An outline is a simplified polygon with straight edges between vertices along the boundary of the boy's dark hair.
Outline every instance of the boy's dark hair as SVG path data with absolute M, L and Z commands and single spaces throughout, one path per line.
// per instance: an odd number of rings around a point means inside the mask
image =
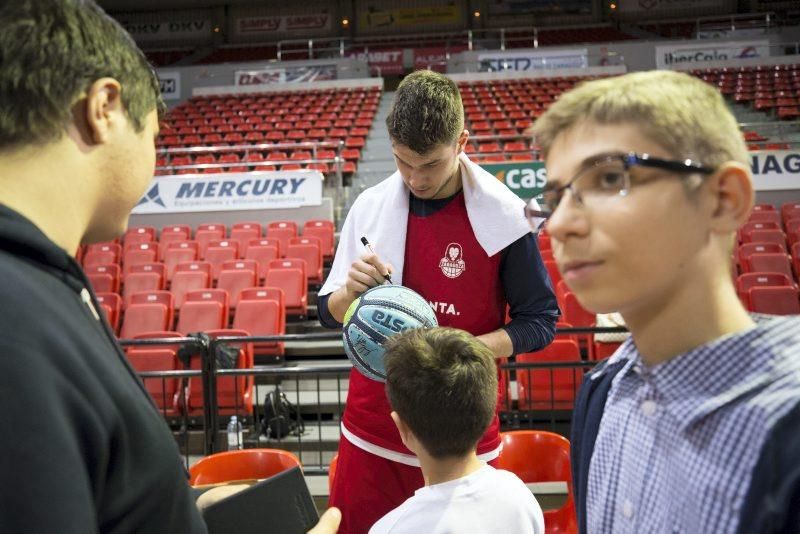
M 464 128 L 464 112 L 459 90 L 455 82 L 438 73 L 425 70 L 419 70 L 405 77 L 397 89 L 386 123 L 392 141 L 404 145 L 420 155 L 425 155 L 438 145 L 455 144 Z
M 163 110 L 158 79 L 145 57 L 125 30 L 91 0 L 10 0 L 0 7 L 0 151 L 16 146 L 48 143 L 59 139 L 72 118 L 74 105 L 94 81 L 104 77 L 115 78 L 121 85 L 121 99 L 133 127 L 138 132 L 143 129 L 146 116 L 154 109 Z
M 464 331 L 450 328 L 409 330 L 390 339 L 386 346 L 385 364 L 387 377 L 386 392 L 391 405 L 433 458 L 442 458 L 464 456 L 474 449 L 494 417 L 498 392 L 497 372 L 492 352 L 473 336 Z

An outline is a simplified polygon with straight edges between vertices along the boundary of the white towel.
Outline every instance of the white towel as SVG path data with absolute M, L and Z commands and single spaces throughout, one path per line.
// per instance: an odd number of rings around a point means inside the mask
M 320 297 L 330 293 L 344 285 L 351 264 L 365 251 L 360 237 L 366 236 L 381 260 L 393 266 L 392 281 L 397 284 L 402 284 L 409 203 L 409 191 L 404 184 L 399 170 L 385 180 L 361 193 L 352 206 L 341 232 L 339 243 L 330 273 L 319 293 Z M 471 161 L 463 152 L 460 157 L 462 182 L 468 218 L 476 239 L 489 256 L 493 256 L 521 237 L 530 232 L 530 227 L 524 215 L 524 202 L 493 176 Z

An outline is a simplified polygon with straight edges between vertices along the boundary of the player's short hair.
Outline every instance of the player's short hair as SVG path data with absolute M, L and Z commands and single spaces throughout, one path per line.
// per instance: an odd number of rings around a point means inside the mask
M 459 90 L 455 82 L 441 74 L 426 70 L 420 70 L 406 76 L 396 91 L 386 123 L 392 141 L 409 148 L 420 155 L 425 155 L 440 145 L 455 144 L 464 128 L 464 112 Z
M 0 7 L 0 150 L 30 144 L 45 144 L 59 139 L 73 118 L 73 107 L 90 85 L 100 78 L 109 77 L 116 79 L 121 85 L 121 100 L 133 127 L 138 133 L 144 128 L 145 118 L 153 109 L 164 110 L 158 79 L 145 57 L 128 33 L 91 0 L 13 0 Z
M 433 458 L 461 457 L 473 451 L 495 415 L 498 390 L 497 372 L 492 352 L 482 343 L 465 331 L 449 328 L 409 330 L 387 341 L 385 358 L 387 395 L 391 405 Z
M 530 130 L 546 156 L 554 140 L 559 134 L 584 121 L 591 121 L 601 125 L 630 124 L 638 127 L 647 138 L 663 147 L 675 158 L 689 158 L 713 168 L 729 161 L 736 161 L 749 166 L 747 149 L 736 120 L 718 90 L 705 82 L 686 74 L 670 71 L 646 71 L 586 82 L 560 96 L 536 122 Z

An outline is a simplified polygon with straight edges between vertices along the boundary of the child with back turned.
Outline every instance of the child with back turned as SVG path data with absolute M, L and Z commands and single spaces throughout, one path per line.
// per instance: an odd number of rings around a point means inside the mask
M 370 530 L 370 534 L 491 532 L 540 534 L 544 532 L 543 514 L 535 498 L 522 481 L 510 472 L 496 469 L 479 460 L 476 454 L 476 445 L 494 416 L 497 399 L 497 375 L 491 350 L 465 331 L 447 328 L 410 330 L 390 340 L 386 350 L 387 393 L 392 409 L 391 415 L 405 444 L 419 459 L 425 483 L 413 496 L 379 520 Z

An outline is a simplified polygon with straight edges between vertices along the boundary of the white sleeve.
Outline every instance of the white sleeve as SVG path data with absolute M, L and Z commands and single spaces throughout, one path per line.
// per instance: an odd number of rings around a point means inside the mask
M 330 294 L 344 285 L 351 265 L 361 254 L 359 247 L 361 247 L 360 238 L 357 234 L 357 226 L 356 222 L 360 205 L 361 195 L 355 201 L 348 214 L 343 225 L 338 244 L 329 274 L 318 294 L 320 296 Z

